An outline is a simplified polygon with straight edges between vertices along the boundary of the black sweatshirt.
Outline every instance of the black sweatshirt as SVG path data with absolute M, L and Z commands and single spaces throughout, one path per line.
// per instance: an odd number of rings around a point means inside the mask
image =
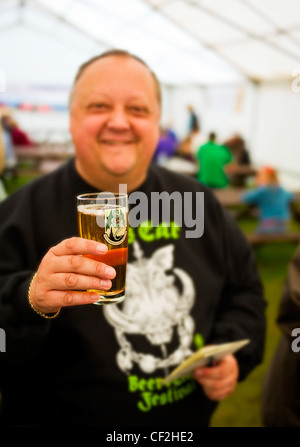
M 29 283 L 42 258 L 50 248 L 66 238 L 78 235 L 76 211 L 76 195 L 95 191 L 76 172 L 73 159 L 57 170 L 26 185 L 0 204 L 0 327 L 6 333 L 6 352 L 0 352 L 0 388 L 2 395 L 2 423 L 8 425 L 81 426 L 155 426 L 168 427 L 207 426 L 217 404 L 205 398 L 200 386 L 191 378 L 179 379 L 162 388 L 159 381 L 202 343 L 209 344 L 249 338 L 252 342 L 237 353 L 240 371 L 239 380 L 243 380 L 262 360 L 264 346 L 265 324 L 263 292 L 251 249 L 241 231 L 208 189 L 194 179 L 151 165 L 146 180 L 139 190 L 139 197 L 157 199 L 158 193 L 171 194 L 175 191 L 185 198 L 185 211 L 162 215 L 154 227 L 145 222 L 150 219 L 151 203 L 149 199 L 149 219 L 129 229 L 129 258 L 126 283 L 126 299 L 122 304 L 105 306 L 89 305 L 63 308 L 59 316 L 52 320 L 46 320 L 31 309 L 27 295 Z M 195 210 L 204 196 L 204 234 L 200 237 L 187 237 L 193 218 L 197 219 L 198 231 L 203 214 L 201 206 Z M 130 209 L 136 211 L 139 203 L 132 195 Z M 147 216 L 144 206 L 141 218 Z

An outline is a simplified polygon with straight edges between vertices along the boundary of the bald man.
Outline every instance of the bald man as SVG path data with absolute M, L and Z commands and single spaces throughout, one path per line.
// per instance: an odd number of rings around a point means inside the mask
M 75 157 L 57 170 L 28 184 L 1 204 L 0 241 L 0 326 L 6 333 L 6 352 L 0 356 L 0 383 L 2 395 L 2 421 L 3 425 L 70 426 L 208 426 L 218 402 L 234 392 L 237 382 L 244 379 L 262 360 L 265 333 L 264 302 L 261 284 L 250 248 L 241 232 L 208 190 L 195 180 L 166 170 L 151 163 L 158 142 L 161 107 L 161 95 L 159 83 L 155 75 L 141 59 L 122 50 L 114 50 L 96 57 L 81 66 L 76 76 L 70 97 L 70 128 L 75 150 Z M 126 297 L 123 303 L 104 306 L 94 305 L 99 296 L 87 289 L 109 289 L 116 272 L 114 268 L 83 255 L 103 254 L 108 249 L 103 244 L 78 237 L 76 214 L 76 196 L 82 193 L 106 191 L 117 192 L 120 186 L 125 185 L 130 196 L 131 210 L 140 200 L 145 204 L 141 214 L 149 217 L 129 229 L 129 253 L 126 282 Z M 191 376 L 172 381 L 167 387 L 161 385 L 162 379 L 189 355 L 204 344 L 214 344 L 250 338 L 252 342 L 235 355 L 227 355 L 216 366 L 197 368 Z M 150 202 L 158 195 L 176 198 L 177 212 L 171 207 L 168 222 L 160 215 L 156 225 L 151 225 L 151 212 L 157 212 Z M 205 220 L 205 233 L 190 229 Z M 188 210 L 196 212 L 196 218 L 187 215 Z

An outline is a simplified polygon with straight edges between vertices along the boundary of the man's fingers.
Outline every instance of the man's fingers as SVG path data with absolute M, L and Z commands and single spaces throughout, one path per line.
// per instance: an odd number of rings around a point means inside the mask
M 55 259 L 55 264 L 53 264 L 52 269 L 53 273 L 58 273 L 65 272 L 66 274 L 71 273 L 85 275 L 94 276 L 106 279 L 112 279 L 116 276 L 116 272 L 114 268 L 103 263 L 87 257 L 78 255 L 68 255 L 66 256 L 60 256 Z
M 108 290 L 111 288 L 112 284 L 110 280 L 106 278 L 101 278 L 93 276 L 88 276 L 71 273 L 60 273 L 56 274 L 54 279 L 56 285 L 55 289 L 60 291 L 69 290 L 85 291 L 89 289 L 104 290 Z
M 74 237 L 63 241 L 51 249 L 50 252 L 53 256 L 51 264 L 52 265 L 51 270 L 54 273 L 60 273 L 64 272 L 66 274 L 64 280 L 67 281 L 75 282 L 76 277 L 74 276 L 66 275 L 72 273 L 80 275 L 94 276 L 105 279 L 112 279 L 116 276 L 116 272 L 114 268 L 105 264 L 104 262 L 97 260 L 97 256 L 103 261 L 103 257 L 101 255 L 107 253 L 107 246 L 92 240 Z M 54 287 L 58 289 L 60 287 Z
M 59 308 L 73 306 L 89 304 L 93 303 L 99 300 L 99 294 L 95 292 L 66 290 L 64 291 L 55 291 L 55 290 L 48 293 L 48 298 L 51 302 L 52 308 Z
M 78 237 L 71 237 L 73 238 L 66 239 L 50 249 L 50 252 L 56 256 L 61 256 L 75 254 L 81 254 L 85 255 L 90 254 L 98 255 L 106 253 L 108 249 L 106 245 L 95 241 Z
M 205 394 L 212 400 L 222 400 L 233 392 L 236 386 L 237 382 L 235 376 L 230 375 L 221 379 L 217 379 L 209 377 L 202 377 L 196 376 L 198 383 L 202 385 Z
M 106 291 L 110 289 L 112 285 L 111 280 L 116 276 L 116 272 L 114 268 L 106 264 L 103 256 L 108 250 L 107 246 L 96 241 L 75 237 L 65 240 L 50 249 L 43 259 L 37 272 L 37 275 L 31 287 L 31 301 L 35 307 L 45 313 L 51 312 L 56 309 L 66 306 L 70 306 L 80 304 L 88 304 L 96 301 L 99 299 L 98 295 L 87 290 L 101 290 Z
M 209 368 L 205 367 L 199 368 L 194 371 L 194 376 L 198 383 L 202 385 L 204 392 L 208 398 L 215 400 L 219 400 L 223 399 L 231 394 L 234 390 L 236 386 L 239 372 L 238 367 L 237 361 L 231 353 L 221 360 L 221 362 L 217 365 Z
M 55 274 L 51 274 L 43 283 L 43 287 L 37 288 L 41 279 L 39 275 L 36 276 L 31 291 L 36 293 L 31 293 L 31 301 L 35 308 L 45 313 L 50 313 L 55 312 L 59 309 L 66 306 L 71 306 L 94 303 L 99 300 L 100 291 L 107 291 L 111 288 L 112 284 L 110 280 L 92 276 L 88 276 L 71 273 L 59 273 Z
M 236 383 L 236 379 L 234 376 L 230 375 L 228 376 L 223 378 L 218 380 L 218 379 L 211 378 L 205 377 L 198 377 L 198 381 L 202 386 L 207 388 L 208 389 L 213 389 L 217 391 L 220 390 L 225 387 L 232 386 L 232 384 Z

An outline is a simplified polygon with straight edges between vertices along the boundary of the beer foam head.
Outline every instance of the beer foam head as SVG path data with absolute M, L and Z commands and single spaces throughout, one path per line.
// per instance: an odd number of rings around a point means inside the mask
M 83 214 L 97 216 L 104 216 L 104 205 L 103 207 L 99 207 L 99 205 L 79 205 L 78 208 L 78 212 L 79 212 Z

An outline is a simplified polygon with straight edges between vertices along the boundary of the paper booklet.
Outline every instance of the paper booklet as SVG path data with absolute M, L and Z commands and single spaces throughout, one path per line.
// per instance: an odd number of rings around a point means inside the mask
M 207 346 L 202 348 L 194 353 L 190 356 L 182 363 L 171 372 L 161 383 L 163 385 L 173 380 L 181 377 L 186 376 L 192 375 L 192 372 L 197 368 L 203 366 L 207 366 L 213 362 L 217 362 L 227 355 L 232 354 L 243 347 L 251 341 L 247 339 L 217 345 Z

